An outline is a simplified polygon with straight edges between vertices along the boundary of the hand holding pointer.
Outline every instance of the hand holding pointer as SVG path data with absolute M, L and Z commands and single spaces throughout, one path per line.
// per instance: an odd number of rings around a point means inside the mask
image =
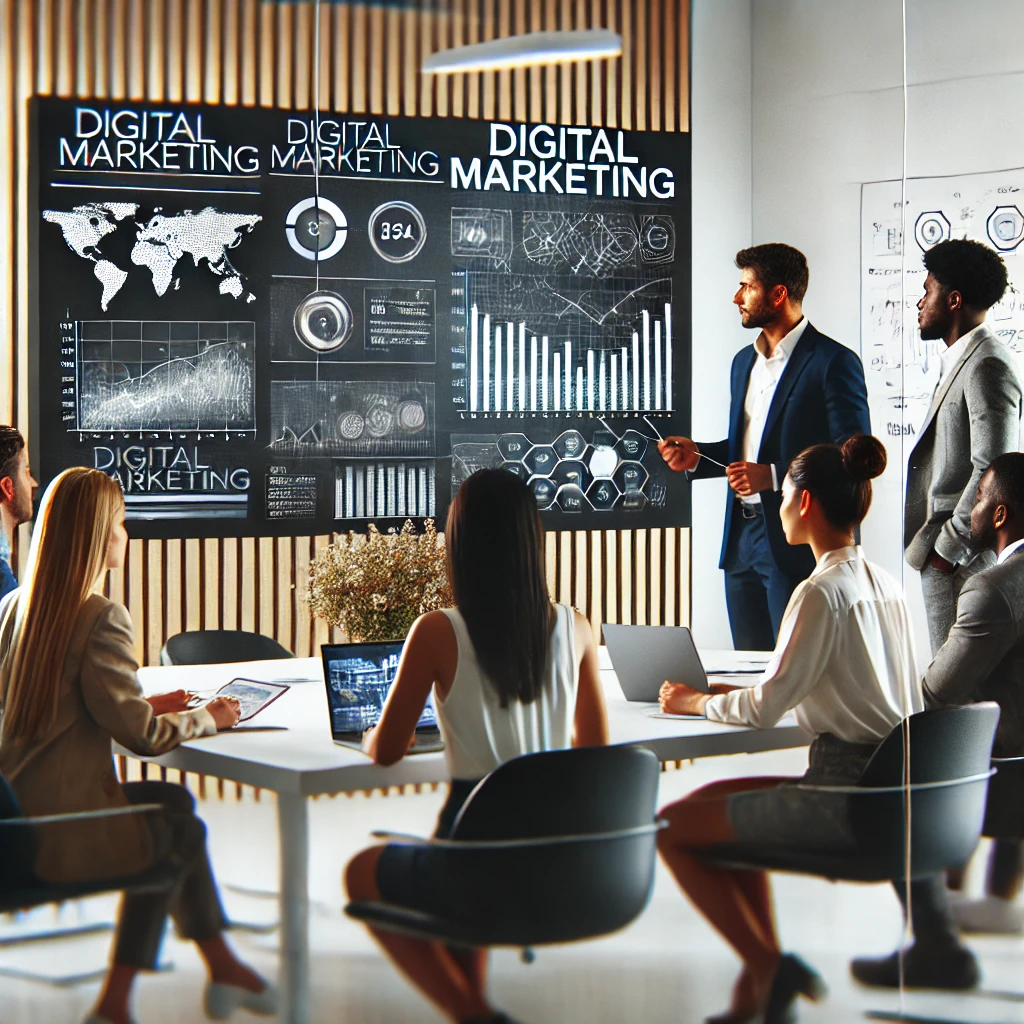
M 658 442 L 658 449 L 664 460 L 674 472 L 693 471 L 698 464 L 700 456 L 696 443 L 689 438 L 681 437 L 669 437 Z
M 773 489 L 771 465 L 746 462 L 735 462 L 726 467 L 726 474 L 729 485 L 739 496 L 745 497 Z

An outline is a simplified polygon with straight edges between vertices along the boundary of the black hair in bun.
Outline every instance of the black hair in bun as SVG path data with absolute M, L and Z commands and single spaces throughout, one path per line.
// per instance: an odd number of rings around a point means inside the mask
M 870 507 L 872 496 L 871 480 L 883 472 L 887 463 L 886 449 L 878 439 L 870 435 L 858 434 L 847 440 L 843 445 L 821 444 L 805 449 L 791 463 L 788 473 L 796 486 L 811 493 L 820 506 L 829 522 L 838 529 L 846 529 L 858 525 L 865 517 Z
M 881 475 L 887 464 L 886 450 L 880 441 L 872 435 L 858 434 L 848 439 L 841 447 L 842 463 L 848 474 L 856 481 L 868 481 Z

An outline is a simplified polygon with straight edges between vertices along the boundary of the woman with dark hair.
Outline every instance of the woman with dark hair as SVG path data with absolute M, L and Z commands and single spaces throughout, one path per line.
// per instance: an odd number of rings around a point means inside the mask
M 810 544 L 817 563 L 810 577 L 795 589 L 782 620 L 778 644 L 761 681 L 749 688 L 714 685 L 710 695 L 667 681 L 661 689 L 661 707 L 667 713 L 700 714 L 719 722 L 770 729 L 790 709 L 803 729 L 812 735 L 808 771 L 801 779 L 765 778 L 730 779 L 706 786 L 660 812 L 670 825 L 659 836 L 660 853 L 684 891 L 745 962 L 729 1012 L 708 1020 L 716 1024 L 778 1024 L 793 1020 L 791 1005 L 799 994 L 815 1000 L 825 992 L 821 979 L 796 956 L 782 954 L 776 934 L 767 875 L 761 872 L 710 867 L 701 860 L 701 848 L 736 841 L 762 846 L 802 839 L 807 845 L 829 850 L 848 849 L 853 840 L 848 823 L 822 811 L 818 793 L 806 787 L 855 783 L 879 743 L 903 718 L 923 708 L 909 619 L 900 584 L 864 556 L 854 537 L 871 504 L 871 482 L 886 466 L 885 448 L 874 436 L 856 435 L 842 445 L 815 445 L 794 458 L 784 482 L 781 519 L 789 544 Z
M 363 748 L 378 764 L 394 764 L 406 753 L 429 694 L 433 688 L 451 785 L 434 834 L 447 837 L 459 811 L 478 781 L 506 761 L 529 752 L 608 743 L 607 724 L 594 638 L 587 619 L 568 606 L 552 604 L 547 591 L 542 530 L 535 498 L 526 484 L 505 470 L 480 470 L 461 485 L 449 509 L 446 530 L 448 569 L 457 608 L 429 612 L 414 622 L 378 726 L 367 734 Z M 370 929 L 387 954 L 417 987 L 454 1022 L 512 1022 L 489 1005 L 485 994 L 486 950 L 456 951 L 443 945 Z M 459 878 L 445 872 L 444 852 L 421 847 L 378 845 L 358 853 L 346 868 L 345 881 L 351 900 L 384 900 L 425 912 L 442 911 L 458 898 Z

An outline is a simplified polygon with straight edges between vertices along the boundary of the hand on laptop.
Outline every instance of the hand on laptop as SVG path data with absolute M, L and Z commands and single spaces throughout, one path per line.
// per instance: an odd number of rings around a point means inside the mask
M 704 693 L 681 683 L 673 683 L 666 680 L 661 687 L 659 693 L 659 701 L 661 712 L 668 714 L 703 715 L 705 705 L 711 698 L 711 694 Z

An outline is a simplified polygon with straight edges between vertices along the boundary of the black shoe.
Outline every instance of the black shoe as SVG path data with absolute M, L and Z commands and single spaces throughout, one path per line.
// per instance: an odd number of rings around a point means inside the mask
M 793 1004 L 799 994 L 813 1001 L 821 1000 L 828 993 L 823 979 L 800 958 L 792 954 L 783 954 L 776 971 L 763 1017 L 763 1024 L 788 1024 L 795 1019 Z
M 909 988 L 925 988 L 963 991 L 976 987 L 980 979 L 980 970 L 974 954 L 964 946 L 954 947 L 944 950 L 924 949 L 916 942 L 904 952 L 904 985 Z M 899 953 L 880 958 L 855 958 L 850 965 L 851 975 L 862 984 L 890 988 L 899 988 Z

